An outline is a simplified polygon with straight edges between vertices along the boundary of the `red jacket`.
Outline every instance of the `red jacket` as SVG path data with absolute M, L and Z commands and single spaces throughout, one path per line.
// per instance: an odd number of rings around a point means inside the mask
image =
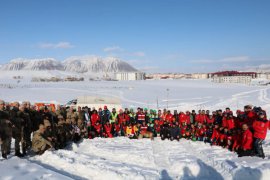
M 165 118 L 167 122 L 171 122 L 169 123 L 173 122 L 173 115 L 171 114 L 167 114 Z
M 179 116 L 179 124 L 181 124 L 185 122 L 187 125 L 187 115 L 183 113 L 180 113 Z
M 105 124 L 104 127 L 105 132 L 107 135 L 107 136 L 111 138 L 112 136 L 111 132 L 112 128 L 112 125 L 111 124 L 107 125 L 109 124 Z
M 213 129 L 213 131 L 211 139 L 213 142 L 214 139 L 218 140 L 220 135 L 219 130 L 217 129 Z
M 241 145 L 241 143 L 242 139 L 240 134 L 236 134 L 233 136 L 232 137 L 233 144 L 232 149 L 234 150 L 238 149 Z
M 95 124 L 94 127 L 98 134 L 99 132 L 100 134 L 101 128 L 102 130 L 102 125 L 100 124 L 96 125 L 98 124 Z
M 213 124 L 215 119 L 213 116 L 210 120 L 210 118 L 207 118 L 207 122 L 205 123 L 209 124 Z
M 241 148 L 244 150 L 251 150 L 253 146 L 253 136 L 250 130 L 249 129 L 247 130 L 242 133 L 242 137 Z
M 155 123 L 154 126 L 155 131 L 158 133 L 160 133 L 161 128 L 159 123 Z
M 202 128 L 197 128 L 196 131 L 196 137 L 204 137 L 205 131 L 205 129 L 201 127 Z
M 111 124 L 107 125 L 109 124 L 105 124 L 104 127 L 104 129 L 107 134 L 111 133 L 112 125 Z
M 267 130 L 269 125 L 269 121 L 267 119 L 261 120 L 258 119 L 253 122 L 254 138 L 265 139 L 267 134 Z
M 119 124 L 115 124 L 114 129 L 115 132 L 119 133 L 121 130 L 121 125 Z
M 197 115 L 196 116 L 195 121 L 199 123 L 203 123 L 202 124 L 206 123 L 208 118 L 206 114 L 199 114 Z
M 118 114 L 117 119 L 119 124 L 123 124 L 121 123 L 126 122 L 125 114 L 123 112 L 122 114 Z
M 186 135 L 186 131 L 187 127 L 185 126 L 186 127 L 181 127 L 181 135 L 185 137 Z
M 145 134 L 147 132 L 148 126 L 147 125 L 143 126 L 143 124 L 140 128 L 140 134 Z
M 92 114 L 91 117 L 91 121 L 92 125 L 95 125 L 97 121 L 101 120 L 100 119 L 99 115 L 97 114 Z
M 228 120 L 227 118 L 227 126 L 228 130 L 230 130 L 234 128 L 235 128 L 235 123 L 233 118 L 229 118 Z
M 248 126 L 251 127 L 252 127 L 253 123 L 253 121 L 257 118 L 257 114 L 255 112 L 251 111 L 247 112 L 244 114 L 246 115 L 244 120 L 245 122 L 245 124 L 246 122 Z

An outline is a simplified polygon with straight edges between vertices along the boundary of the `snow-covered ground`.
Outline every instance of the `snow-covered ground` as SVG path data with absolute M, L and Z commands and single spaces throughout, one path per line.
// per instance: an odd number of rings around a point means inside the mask
M 171 142 L 172 141 L 162 141 L 157 137 L 153 142 L 148 139 L 138 140 L 130 140 L 126 138 L 104 139 L 85 140 L 79 144 L 71 144 L 66 150 L 50 151 L 41 156 L 29 157 L 22 159 L 10 156 L 8 160 L 0 160 L 0 179 L 121 179 L 246 179 L 269 179 L 270 175 L 270 134 L 268 134 L 264 147 L 267 158 L 263 159 L 246 157 L 240 158 L 235 154 L 219 147 L 212 147 L 208 144 L 183 140 Z M 121 82 L 105 82 L 43 83 L 17 82 L 13 80 L 0 79 L 0 98 L 9 101 L 20 101 L 29 100 L 33 102 L 48 101 L 55 101 L 60 103 L 64 103 L 78 96 L 85 95 L 100 95 L 120 97 L 124 107 L 135 107 L 140 106 L 152 108 L 163 108 L 167 106 L 167 98 L 169 108 L 178 110 L 207 109 L 214 110 L 227 107 L 231 107 L 233 110 L 242 109 L 244 105 L 251 104 L 263 107 L 269 114 L 270 110 L 270 87 L 260 87 L 235 84 L 216 84 L 212 83 L 208 80 L 171 80 L 149 81 Z
M 196 109 L 194 110 L 204 109 L 217 110 L 215 109 L 230 107 L 234 109 L 242 109 L 244 105 L 251 104 L 261 106 L 270 112 L 270 86 L 252 86 L 237 84 L 219 84 L 213 83 L 209 80 L 159 80 L 137 81 L 124 81 L 120 82 L 100 81 L 70 82 L 48 83 L 32 83 L 23 81 L 19 83 L 15 80 L 9 79 L 0 79 L 0 99 L 3 99 L 7 101 L 20 101 L 29 100 L 33 102 L 50 101 L 58 102 L 63 104 L 79 96 L 85 95 L 110 96 L 119 97 L 122 101 L 124 107 L 134 107 L 165 108 L 167 107 L 167 98 L 169 109 L 187 110 Z
M 243 179 L 248 180 L 265 179 L 269 179 L 270 171 L 270 162 L 269 157 L 263 160 L 255 157 L 250 157 L 238 158 L 237 155 L 219 147 L 211 146 L 202 142 L 195 142 L 184 140 L 170 142 L 169 140 L 161 141 L 158 137 L 153 141 L 148 139 L 138 140 L 131 140 L 122 136 L 120 138 L 108 139 L 97 138 L 92 140 L 85 140 L 78 144 L 71 144 L 66 150 L 50 151 L 46 152 L 41 156 L 28 157 L 23 159 L 12 157 L 8 160 L 2 160 L 0 163 L 0 178 L 4 180 L 21 178 L 22 180 L 37 179 L 128 179 L 132 180 L 137 179 L 229 179 Z M 266 145 L 266 155 L 270 155 L 269 144 Z

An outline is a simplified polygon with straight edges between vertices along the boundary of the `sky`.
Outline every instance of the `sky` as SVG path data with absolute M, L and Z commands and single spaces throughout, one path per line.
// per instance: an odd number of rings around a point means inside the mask
M 270 66 L 270 0 L 264 0 L 135 0 L 4 0 L 0 0 L 0 64 L 4 64 L 15 58 L 54 58 L 61 61 L 72 56 L 96 55 L 101 57 L 114 56 L 122 59 L 139 69 L 148 72 L 212 72 L 220 70 L 234 70 L 246 68 Z

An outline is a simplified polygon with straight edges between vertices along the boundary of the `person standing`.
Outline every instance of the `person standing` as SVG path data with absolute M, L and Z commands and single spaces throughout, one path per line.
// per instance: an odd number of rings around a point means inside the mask
M 269 122 L 266 118 L 265 112 L 260 112 L 258 118 L 254 120 L 253 124 L 254 138 L 254 145 L 255 155 L 262 158 L 265 158 L 264 152 L 263 150 L 262 143 L 266 137 L 268 126 L 269 128 Z
M 242 140 L 239 153 L 239 157 L 248 156 L 252 156 L 253 154 L 252 150 L 253 148 L 253 135 L 251 131 L 250 131 L 248 126 L 246 123 L 242 125 L 242 134 L 241 138 Z
M 104 109 L 101 113 L 101 124 L 104 125 L 107 123 L 105 122 L 109 122 L 111 114 L 107 107 L 108 106 L 104 106 Z
M 10 154 L 10 148 L 12 133 L 12 125 L 9 119 L 9 115 L 7 111 L 5 111 L 5 102 L 2 100 L 0 100 L 0 135 L 1 145 L 2 157 L 5 159 L 7 159 L 7 155 Z
M 20 149 L 20 143 L 22 142 L 23 138 L 23 130 L 24 120 L 21 115 L 22 115 L 23 110 L 24 112 L 23 106 L 19 106 L 21 105 L 17 102 L 14 102 L 13 105 L 11 112 L 10 110 L 11 121 L 13 125 L 12 130 L 12 135 L 15 140 L 15 156 L 22 157 L 23 157 L 23 154 L 21 154 Z

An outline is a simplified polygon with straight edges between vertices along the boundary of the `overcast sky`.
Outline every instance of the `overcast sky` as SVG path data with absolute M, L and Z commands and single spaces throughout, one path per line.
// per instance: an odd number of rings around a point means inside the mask
M 153 72 L 209 72 L 226 69 L 235 69 L 270 64 L 270 0 L 264 0 L 156 0 L 54 0 L 1 0 L 0 5 L 0 63 L 5 63 L 14 58 L 40 58 L 51 57 L 61 61 L 71 56 L 95 55 L 104 57 L 109 56 L 115 56 L 127 61 L 137 68 Z

